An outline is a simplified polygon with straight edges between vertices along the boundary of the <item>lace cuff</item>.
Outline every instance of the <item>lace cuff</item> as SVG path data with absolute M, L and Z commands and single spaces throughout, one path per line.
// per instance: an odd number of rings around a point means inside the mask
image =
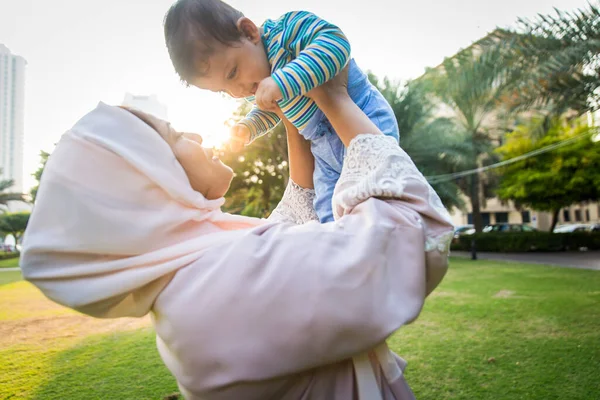
M 438 250 L 442 253 L 447 253 L 453 234 L 453 229 L 450 216 L 436 193 L 416 167 L 408 155 L 401 149 L 393 138 L 382 135 L 362 134 L 353 139 L 348 148 L 341 175 L 334 191 L 333 204 L 334 219 L 338 219 L 345 214 L 351 212 L 353 208 L 372 197 L 384 199 L 402 200 L 404 205 L 419 213 L 425 231 L 426 251 Z
M 282 222 L 291 222 L 299 225 L 314 220 L 318 220 L 313 203 L 315 196 L 315 191 L 312 189 L 307 189 L 300 186 L 290 179 L 283 196 L 280 202 L 268 218 L 268 220 Z

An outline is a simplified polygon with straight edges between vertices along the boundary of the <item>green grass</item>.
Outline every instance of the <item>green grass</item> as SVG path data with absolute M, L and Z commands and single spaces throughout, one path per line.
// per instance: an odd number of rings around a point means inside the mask
M 600 275 L 598 271 L 586 271 L 483 261 L 453 260 L 451 272 L 438 291 L 434 292 L 418 321 L 397 333 L 390 341 L 390 346 L 409 361 L 407 376 L 419 399 L 549 399 L 590 400 L 600 398 Z
M 406 375 L 419 400 L 468 399 L 592 400 L 599 397 L 600 345 L 600 272 L 453 259 L 450 273 L 442 285 L 430 298 L 421 316 L 414 324 L 402 329 L 389 340 L 390 346 L 409 362 Z M 126 330 L 98 325 L 109 322 L 88 319 L 49 303 L 25 281 L 0 285 L 0 303 L 9 310 L 0 310 L 0 332 L 4 332 L 2 326 L 9 326 L 8 338 L 0 336 L 0 399 L 123 399 L 158 399 L 177 390 L 175 382 L 158 357 L 151 328 L 147 327 Z M 22 335 L 16 327 L 20 324 L 34 330 Z
M 0 268 L 15 268 L 19 266 L 19 259 L 17 258 L 11 258 L 13 259 L 8 259 L 0 260 Z
M 100 400 L 117 399 L 160 399 L 169 394 L 177 391 L 177 385 L 157 354 L 154 334 L 150 327 L 133 332 L 116 333 L 108 335 L 94 335 L 77 342 L 71 347 L 56 351 L 52 349 L 38 350 L 34 357 L 12 357 L 8 364 L 3 365 L 5 376 L 0 377 L 0 386 L 8 385 L 14 388 L 13 397 L 8 393 L 0 393 L 0 398 L 15 399 L 96 399 Z
M 0 399 L 37 399 L 42 400 L 59 399 L 63 400 L 92 399 L 104 400 L 121 399 L 160 399 L 178 390 L 176 383 L 160 359 L 155 346 L 155 337 L 148 319 L 129 319 L 103 320 L 86 317 L 50 302 L 36 289 L 27 282 L 19 281 L 0 286 L 0 388 Z M 14 272 L 0 272 L 1 277 Z
M 22 280 L 21 272 L 19 271 L 3 271 L 5 272 L 0 271 L 0 286 L 3 285 Z

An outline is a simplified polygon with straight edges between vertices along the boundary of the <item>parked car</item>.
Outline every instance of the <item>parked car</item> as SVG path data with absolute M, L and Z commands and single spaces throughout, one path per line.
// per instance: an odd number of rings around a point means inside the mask
M 482 231 L 483 233 L 496 232 L 510 233 L 517 232 L 534 232 L 538 230 L 528 225 L 522 224 L 502 223 L 497 224 L 486 225 Z
M 575 232 L 592 231 L 593 226 L 588 224 L 566 224 L 568 225 L 563 225 L 555 228 L 553 231 L 555 233 L 570 233 Z
M 466 224 L 468 225 L 463 225 L 456 227 L 454 232 L 455 236 L 469 235 L 474 233 L 475 232 L 474 225 L 470 224 Z
M 468 235 L 472 235 L 475 231 L 474 227 L 472 224 L 469 224 L 465 225 L 457 226 L 454 231 L 454 242 L 458 241 L 460 236 Z

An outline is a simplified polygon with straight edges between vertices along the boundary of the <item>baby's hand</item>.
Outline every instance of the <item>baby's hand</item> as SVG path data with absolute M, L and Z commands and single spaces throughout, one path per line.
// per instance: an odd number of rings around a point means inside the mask
M 237 124 L 232 127 L 230 134 L 231 138 L 229 146 L 231 151 L 236 152 L 240 152 L 246 144 L 248 144 L 250 140 L 250 132 L 249 128 L 245 125 L 241 124 Z
M 274 111 L 278 106 L 277 101 L 282 99 L 282 94 L 280 88 L 272 77 L 264 78 L 259 84 L 255 96 L 257 106 L 261 109 L 269 111 Z

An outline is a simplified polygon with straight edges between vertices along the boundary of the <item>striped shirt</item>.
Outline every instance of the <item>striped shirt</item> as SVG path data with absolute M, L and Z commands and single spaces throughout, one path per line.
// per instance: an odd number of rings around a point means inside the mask
M 271 67 L 272 77 L 280 88 L 283 98 L 278 103 L 286 118 L 301 131 L 307 126 L 308 122 L 317 110 L 316 104 L 304 94 L 331 79 L 345 67 L 350 58 L 350 45 L 346 37 L 340 29 L 309 12 L 298 11 L 287 13 L 277 20 L 267 20 L 263 25 L 263 41 Z M 261 110 L 255 105 L 245 118 L 239 122 L 249 127 L 251 134 L 251 141 L 265 134 L 279 123 L 279 118 L 276 114 Z M 255 103 L 255 97 L 246 98 L 250 102 Z

